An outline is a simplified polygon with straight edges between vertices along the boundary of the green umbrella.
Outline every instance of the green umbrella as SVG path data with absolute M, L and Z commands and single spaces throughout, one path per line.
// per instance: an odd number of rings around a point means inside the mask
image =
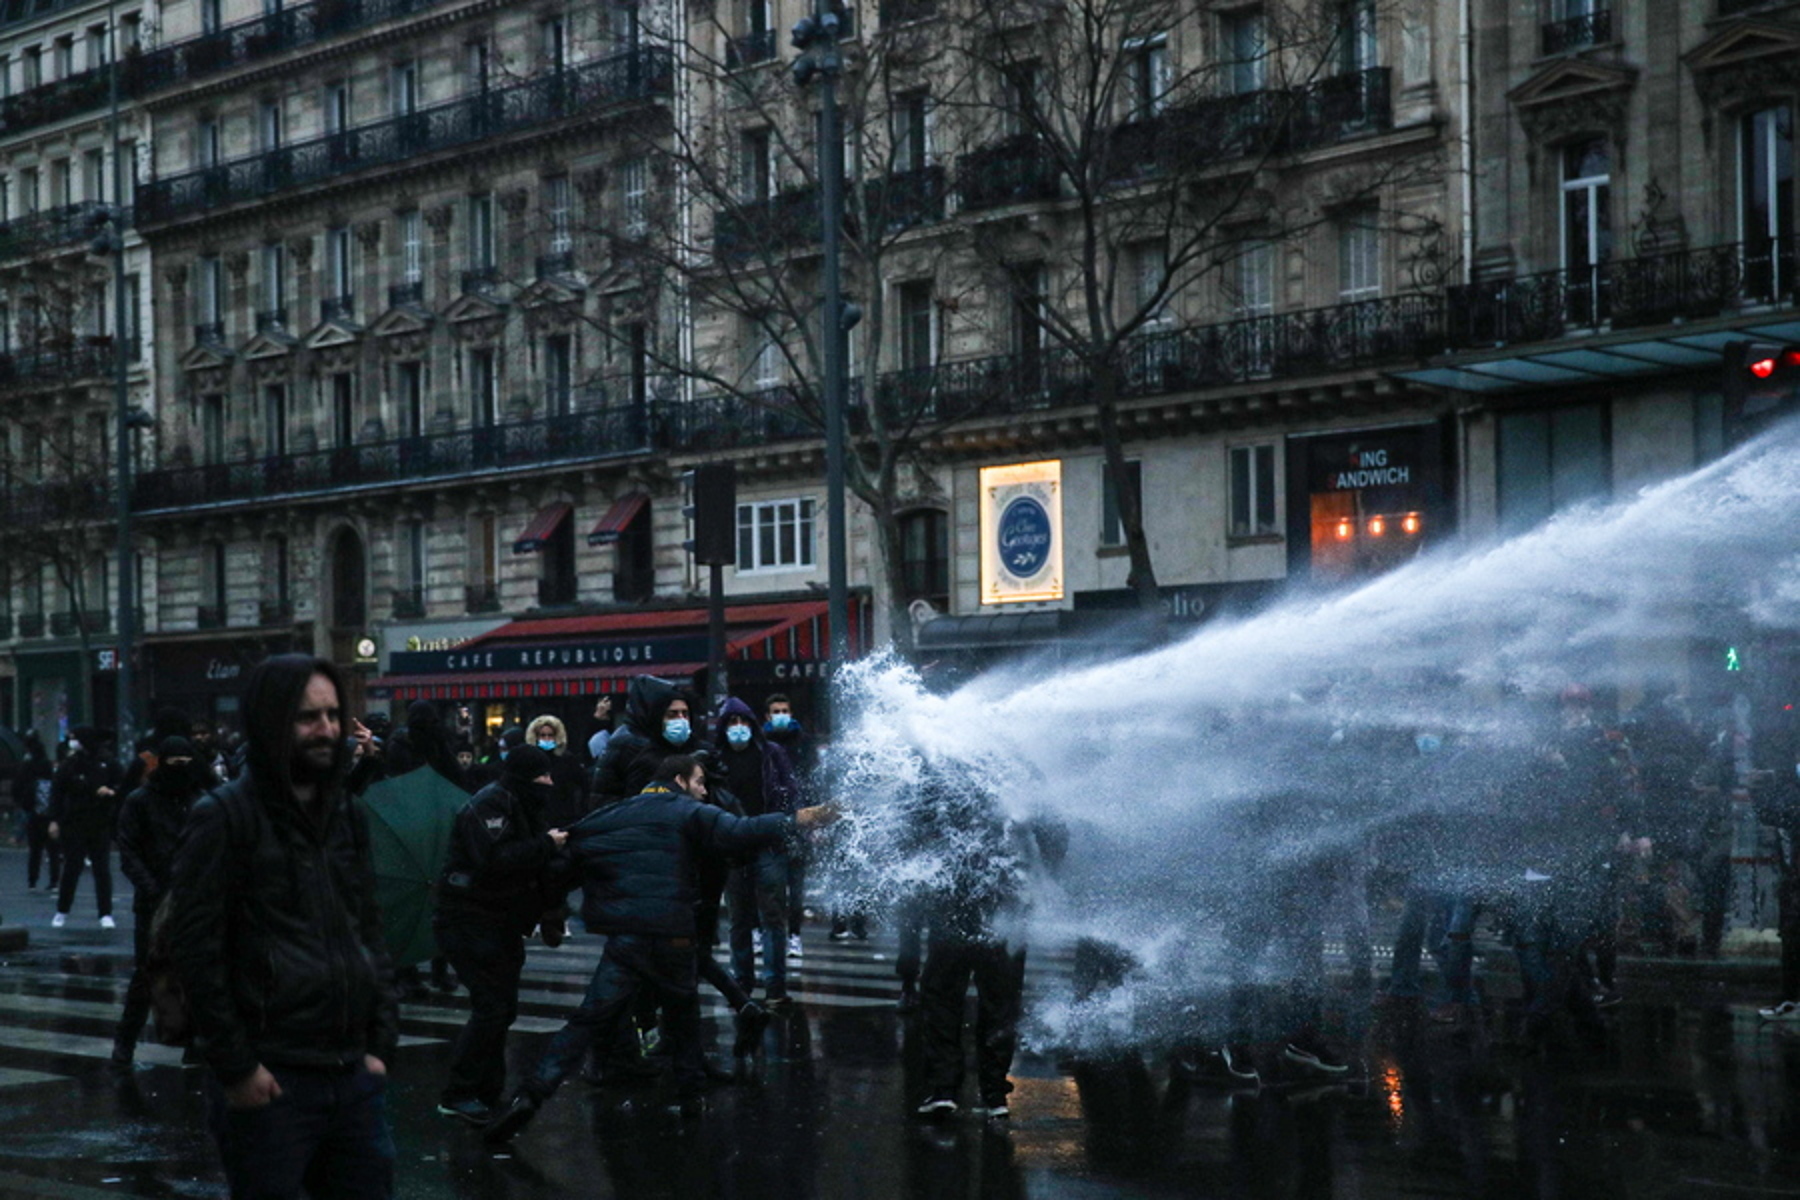
M 379 904 L 389 953 L 395 966 L 415 965 L 433 957 L 439 952 L 430 926 L 436 887 L 447 858 L 455 819 L 470 797 L 427 766 L 370 786 L 360 801 L 366 815 Z

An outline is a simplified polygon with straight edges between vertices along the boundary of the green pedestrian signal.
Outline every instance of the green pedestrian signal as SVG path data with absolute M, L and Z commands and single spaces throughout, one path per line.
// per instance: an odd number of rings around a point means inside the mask
M 1725 671 L 1730 672 L 1741 672 L 1743 668 L 1742 658 L 1737 647 L 1727 647 L 1725 654 Z

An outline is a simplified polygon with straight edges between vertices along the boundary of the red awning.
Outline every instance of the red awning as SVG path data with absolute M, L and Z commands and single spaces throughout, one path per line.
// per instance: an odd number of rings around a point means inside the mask
M 542 549 L 556 532 L 561 523 L 571 516 L 574 505 L 563 500 L 546 506 L 535 516 L 515 542 L 514 553 L 531 553 Z
M 606 545 L 618 542 L 626 530 L 649 503 L 649 495 L 643 492 L 633 492 L 617 500 L 589 533 L 587 539 L 589 545 Z
M 581 669 L 500 673 L 427 674 L 386 676 L 371 680 L 371 688 L 386 690 L 394 701 L 526 698 L 625 692 L 634 675 L 651 674 L 682 681 L 704 668 L 703 662 Z
M 554 642 L 560 639 L 643 633 L 650 631 L 704 632 L 709 621 L 706 608 L 646 610 L 512 621 L 467 642 L 466 648 L 501 642 Z M 822 625 L 829 607 L 825 600 L 804 600 L 781 603 L 729 605 L 726 610 L 727 636 L 732 646 L 778 631 L 787 630 L 815 620 Z

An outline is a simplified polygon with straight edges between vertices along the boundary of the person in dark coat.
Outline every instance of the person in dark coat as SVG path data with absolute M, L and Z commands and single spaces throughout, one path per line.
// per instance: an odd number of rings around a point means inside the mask
M 247 771 L 196 802 L 176 853 L 166 934 L 173 968 L 184 990 L 197 1050 L 210 1069 L 207 1115 L 233 1196 L 329 1196 L 336 1200 L 386 1200 L 393 1195 L 394 1145 L 386 1113 L 385 1076 L 398 1040 L 398 1002 L 377 903 L 366 819 L 343 789 L 349 754 L 342 735 L 341 678 L 331 661 L 297 654 L 272 657 L 254 668 L 246 681 L 242 709 L 247 739 Z
M 636 676 L 630 682 L 623 726 L 615 730 L 594 770 L 592 802 L 597 806 L 615 803 L 637 795 L 653 781 L 662 761 L 673 755 L 693 752 L 703 745 L 692 696 L 672 682 L 652 676 Z
M 422 766 L 429 766 L 448 781 L 466 792 L 471 790 L 466 776 L 455 756 L 451 740 L 434 705 L 421 699 L 408 707 L 406 726 L 389 737 L 384 749 L 387 777 L 393 777 L 405 774 Z
M 118 803 L 119 769 L 104 752 L 104 735 L 97 729 L 82 726 L 72 732 L 69 757 L 57 770 L 51 788 L 49 837 L 62 841 L 64 862 L 54 926 L 63 927 L 71 910 L 85 861 L 92 862 L 100 927 L 110 929 L 115 927 L 112 911 L 111 850 Z
M 587 784 L 587 772 L 573 752 L 568 739 L 567 729 L 561 719 L 551 714 L 543 714 L 528 723 L 527 744 L 534 746 L 549 757 L 553 782 L 547 818 L 554 826 L 566 828 L 584 816 L 591 805 Z
M 184 735 L 166 736 L 156 747 L 157 766 L 121 806 L 116 837 L 121 868 L 133 884 L 134 948 L 136 966 L 125 998 L 124 1009 L 115 1035 L 112 1062 L 120 1067 L 129 1066 L 150 1011 L 149 981 L 144 972 L 154 915 L 167 890 L 177 845 L 193 802 L 217 781 L 210 769 L 195 758 L 193 745 Z
M 701 855 L 741 853 L 778 842 L 793 830 L 829 823 L 836 815 L 826 808 L 740 819 L 706 800 L 706 772 L 698 757 L 683 755 L 665 761 L 655 782 L 634 798 L 594 810 L 571 830 L 568 847 L 584 888 L 583 917 L 588 930 L 606 935 L 607 943 L 582 1003 L 485 1135 L 493 1142 L 505 1142 L 521 1131 L 582 1061 L 596 1038 L 610 1039 L 628 1018 L 639 991 L 650 991 L 663 1007 L 683 1116 L 698 1115 L 705 1075 L 699 1042 L 696 973 L 696 864 Z
M 485 1125 L 505 1094 L 505 1037 L 517 1015 L 519 979 L 525 959 L 524 940 L 538 922 L 568 833 L 548 826 L 545 815 L 553 788 L 550 757 L 534 746 L 510 750 L 500 779 L 482 788 L 458 815 L 440 885 L 433 926 L 439 945 L 470 992 L 470 1016 L 456 1043 L 449 1076 L 438 1102 L 438 1113 Z
M 44 861 L 48 859 L 48 885 L 53 891 L 59 887 L 63 851 L 60 842 L 49 835 L 52 783 L 55 772 L 39 735 L 33 730 L 23 735 L 26 753 L 15 776 L 14 794 L 27 816 L 28 864 L 28 889 L 36 889 Z
M 730 943 L 732 969 L 736 982 L 747 994 L 756 986 L 754 933 L 759 927 L 763 933 L 767 1005 L 777 1008 L 792 1003 L 786 988 L 788 856 L 784 845 L 766 848 L 732 868 L 729 885 L 731 918 Z M 759 816 L 767 812 L 792 813 L 798 806 L 799 791 L 789 759 L 781 747 L 767 741 L 751 707 L 734 696 L 722 705 L 715 741 L 715 760 L 722 769 L 723 782 L 748 816 Z

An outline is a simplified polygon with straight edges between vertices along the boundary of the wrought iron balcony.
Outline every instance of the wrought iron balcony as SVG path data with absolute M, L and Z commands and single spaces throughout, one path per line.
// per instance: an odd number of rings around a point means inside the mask
M 0 99 L 0 128 L 9 134 L 50 123 L 102 107 L 108 103 L 110 94 L 110 67 L 98 67 Z M 122 86 L 128 80 L 121 78 Z
M 281 307 L 256 313 L 256 328 L 259 333 L 286 332 L 288 316 L 286 307 Z
M 109 206 L 97 201 L 85 201 L 26 215 L 0 224 L 0 259 L 12 259 L 32 256 L 54 248 L 82 243 L 94 237 L 96 215 L 108 210 Z M 131 225 L 133 211 L 129 207 L 122 210 L 121 219 L 124 226 Z
M 518 422 L 217 464 L 149 470 L 138 474 L 134 501 L 137 511 L 162 511 L 460 477 L 598 460 L 644 452 L 651 443 L 651 413 L 647 402 L 631 403 L 631 380 L 620 379 L 585 389 L 576 397 L 583 409 L 565 416 Z
M 722 258 L 739 261 L 757 254 L 775 254 L 816 243 L 822 235 L 821 205 L 815 185 L 786 190 L 767 200 L 743 203 L 714 215 L 714 251 Z M 861 198 L 862 211 L 889 233 L 940 220 L 944 218 L 948 191 L 944 169 L 937 164 L 864 182 Z M 847 213 L 846 230 L 856 232 L 852 222 Z
M 393 593 L 392 614 L 395 619 L 418 619 L 423 617 L 426 611 L 425 592 L 423 586 L 416 585 L 395 589 Z
M 332 322 L 353 323 L 355 318 L 355 297 L 351 294 L 323 298 L 320 303 L 320 319 L 324 322 Z
M 259 622 L 265 626 L 280 626 L 293 624 L 295 620 L 295 610 L 291 601 L 273 600 L 264 600 L 259 603 Z
M 89 338 L 66 348 L 45 349 L 0 355 L 0 387 L 26 387 L 64 384 L 87 378 L 110 375 L 115 361 L 112 338 Z
M 1014 204 L 1055 199 L 1060 192 L 1060 171 L 1053 157 L 1041 139 L 1029 134 L 1011 137 L 961 156 L 956 164 L 957 187 L 961 208 L 965 211 L 975 211 Z
M 422 307 L 424 303 L 424 284 L 422 280 L 391 284 L 388 291 L 389 308 L 396 308 L 404 306 Z
M 483 614 L 501 611 L 501 601 L 498 583 L 479 584 L 465 585 L 465 610 L 471 614 Z
M 565 279 L 575 274 L 575 258 L 572 250 L 564 250 L 538 256 L 536 263 L 536 278 L 540 280 L 553 279 Z
M 283 7 L 264 16 L 131 56 L 126 62 L 130 93 L 135 95 L 209 76 L 368 25 L 432 8 L 438 0 L 315 0 L 311 3 Z
M 1800 303 L 1800 248 L 1793 239 L 1753 241 L 1631 258 L 1573 270 L 1546 272 L 1449 288 L 1447 303 L 1447 332 L 1450 349 L 1471 349 L 1552 339 L 1592 330 L 1637 328 L 1730 315 L 1750 309 Z
M 513 86 L 486 92 L 223 164 L 144 183 L 138 187 L 138 217 L 146 224 L 202 215 L 215 209 L 330 180 L 359 171 L 385 167 L 424 154 L 450 150 L 568 118 L 587 116 L 627 102 L 669 93 L 672 85 L 672 58 L 664 47 L 642 47 L 595 62 L 547 73 Z
M 1612 15 L 1609 8 L 1600 8 L 1591 12 L 1544 24 L 1541 28 L 1542 53 L 1546 55 L 1560 54 L 1572 50 L 1606 43 L 1612 39 Z
M 577 602 L 578 592 L 578 582 L 573 576 L 544 578 L 538 581 L 538 602 L 540 607 L 557 607 L 573 605 Z
M 18 636 L 22 638 L 37 638 L 45 636 L 46 630 L 46 618 L 44 613 L 27 611 L 19 614 L 17 618 Z
M 937 0 L 880 0 L 879 9 L 882 25 L 887 27 L 911 21 L 920 20 L 935 14 L 938 10 Z
M 50 614 L 50 633 L 57 637 L 72 637 L 83 633 L 91 635 L 108 632 L 111 625 L 111 613 L 104 609 L 87 611 L 58 611 Z
M 464 294 L 486 295 L 497 290 L 501 281 L 498 268 L 492 265 L 465 270 L 461 274 L 461 289 Z
M 77 481 L 31 482 L 8 489 L 0 499 L 0 509 L 10 521 L 23 524 L 42 525 L 68 521 L 86 521 L 103 520 L 114 511 L 110 480 L 104 477 L 91 476 Z
M 777 55 L 778 35 L 772 29 L 730 38 L 726 45 L 726 68 L 734 70 L 773 60 Z
M 223 605 L 199 605 L 196 610 L 196 624 L 199 629 L 220 629 L 226 626 L 227 610 Z
M 1300 152 L 1391 127 L 1390 71 L 1383 67 L 1331 77 L 1296 89 L 1273 89 L 1207 98 L 1116 127 L 1101 165 L 1107 179 L 1122 180 L 1161 173 L 1202 170 L 1213 163 L 1266 154 Z

